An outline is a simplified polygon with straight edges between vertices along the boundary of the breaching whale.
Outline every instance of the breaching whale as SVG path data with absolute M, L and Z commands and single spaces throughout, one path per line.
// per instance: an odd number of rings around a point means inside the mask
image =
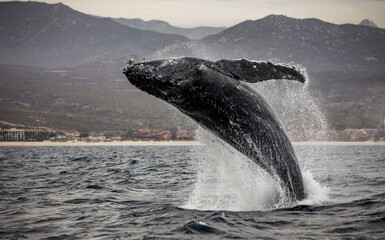
M 122 70 L 128 80 L 139 89 L 167 102 L 194 120 L 200 125 L 251 159 L 270 174 L 282 187 L 290 200 L 300 200 L 304 198 L 304 189 L 302 176 L 296 156 L 291 143 L 277 117 L 263 97 L 244 82 L 253 83 L 273 79 L 284 79 L 305 82 L 305 76 L 293 67 L 286 67 L 270 63 L 249 61 L 244 59 L 238 60 L 222 60 L 215 62 L 189 57 L 170 59 L 164 59 L 138 63 L 130 63 Z

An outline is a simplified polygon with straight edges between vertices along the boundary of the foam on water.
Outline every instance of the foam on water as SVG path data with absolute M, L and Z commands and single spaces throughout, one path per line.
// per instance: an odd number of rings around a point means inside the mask
M 325 186 L 323 186 L 315 180 L 313 174 L 309 171 L 311 170 L 304 170 L 306 171 L 302 171 L 303 181 L 304 181 L 305 193 L 307 196 L 305 199 L 299 202 L 300 205 L 310 205 L 319 204 L 330 201 L 329 196 L 329 188 Z

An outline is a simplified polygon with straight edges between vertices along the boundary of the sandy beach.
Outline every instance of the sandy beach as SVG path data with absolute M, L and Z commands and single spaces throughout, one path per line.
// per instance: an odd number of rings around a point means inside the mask
M 90 142 L 78 141 L 58 142 L 44 141 L 42 142 L 0 142 L 0 146 L 193 146 L 200 145 L 199 141 L 124 141 L 102 142 Z
M 0 142 L 0 147 L 3 146 L 198 146 L 203 144 L 198 141 L 125 141 L 103 142 L 86 142 L 80 141 L 58 142 L 45 141 L 41 142 Z M 293 142 L 293 145 L 306 146 L 324 145 L 333 146 L 359 145 L 363 146 L 367 145 L 371 146 L 376 145 L 380 145 L 385 146 L 385 141 L 377 142 L 370 141 L 362 142 L 316 142 Z
M 385 141 L 374 142 L 372 141 L 353 142 L 344 142 L 326 141 L 322 141 L 318 142 L 314 141 L 310 141 L 308 142 L 293 142 L 293 145 L 310 146 L 318 145 L 337 146 L 349 146 L 347 145 L 356 146 L 366 146 L 380 145 L 385 146 Z

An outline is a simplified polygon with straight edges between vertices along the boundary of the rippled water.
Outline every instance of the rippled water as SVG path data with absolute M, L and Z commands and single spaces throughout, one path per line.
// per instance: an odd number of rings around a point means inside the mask
M 385 237 L 385 146 L 297 146 L 296 151 L 303 169 L 308 198 L 294 206 L 269 205 L 269 198 L 276 198 L 274 184 L 248 161 L 225 152 L 208 156 L 212 149 L 205 147 L 0 147 L 0 238 L 5 239 L 204 239 L 246 238 L 253 239 L 263 238 L 278 239 L 336 239 L 347 238 L 380 239 Z

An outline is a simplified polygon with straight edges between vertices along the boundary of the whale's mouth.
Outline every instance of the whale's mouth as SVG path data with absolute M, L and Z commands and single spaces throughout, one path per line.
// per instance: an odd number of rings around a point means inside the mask
M 122 68 L 122 72 L 125 74 L 127 70 L 128 70 L 133 67 L 133 66 L 135 62 L 135 61 L 134 59 L 130 59 L 127 63 L 125 67 Z

